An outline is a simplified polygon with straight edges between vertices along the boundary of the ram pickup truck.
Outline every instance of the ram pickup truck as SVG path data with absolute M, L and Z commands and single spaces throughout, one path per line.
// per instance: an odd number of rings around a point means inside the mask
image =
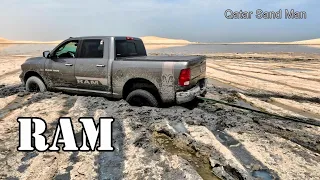
M 123 98 L 131 104 L 142 106 L 158 106 L 162 104 L 173 103 L 180 104 L 192 101 L 196 96 L 200 95 L 204 96 L 206 92 L 206 60 L 204 56 L 147 56 L 146 50 L 142 40 L 138 38 L 128 37 L 102 36 L 95 36 L 91 37 L 85 37 L 69 38 L 61 43 L 51 51 L 43 51 L 43 57 L 38 57 L 27 59 L 21 66 L 22 71 L 20 78 L 27 91 L 38 91 L 42 92 L 47 90 L 70 91 L 74 93 L 87 93 L 100 96 L 104 96 L 119 99 Z

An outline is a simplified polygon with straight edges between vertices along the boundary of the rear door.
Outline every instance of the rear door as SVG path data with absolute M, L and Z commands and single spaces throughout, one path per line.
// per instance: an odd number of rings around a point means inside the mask
M 79 56 L 76 62 L 75 69 L 75 75 L 77 82 L 77 86 L 79 90 L 88 91 L 108 91 L 108 80 L 107 82 L 108 66 L 107 68 L 108 59 L 104 54 L 108 55 L 103 51 L 107 48 L 104 48 L 105 44 L 106 44 L 103 39 L 85 39 L 81 41 L 81 46 Z

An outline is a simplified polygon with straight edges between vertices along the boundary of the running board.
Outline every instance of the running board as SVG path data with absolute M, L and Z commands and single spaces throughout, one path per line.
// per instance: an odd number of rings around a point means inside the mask
M 118 95 L 117 93 L 113 93 L 104 91 L 95 90 L 83 89 L 75 88 L 59 87 L 55 87 L 55 89 L 64 90 L 78 91 L 85 92 L 98 93 L 102 94 L 113 95 L 118 96 Z

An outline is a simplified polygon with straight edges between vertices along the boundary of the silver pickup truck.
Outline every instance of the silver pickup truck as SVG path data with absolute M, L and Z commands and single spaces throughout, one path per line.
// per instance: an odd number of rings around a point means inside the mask
M 64 41 L 52 50 L 43 52 L 43 57 L 31 58 L 21 65 L 22 72 L 20 78 L 25 86 L 27 91 L 38 91 L 42 92 L 48 90 L 69 91 L 78 93 L 82 92 L 100 96 L 105 96 L 119 99 L 123 98 L 131 104 L 142 106 L 158 106 L 162 104 L 173 103 L 182 104 L 190 101 L 199 95 L 205 95 L 206 91 L 206 60 L 204 56 L 147 56 L 145 47 L 141 39 L 130 37 L 98 36 L 92 37 L 84 37 L 70 38 Z

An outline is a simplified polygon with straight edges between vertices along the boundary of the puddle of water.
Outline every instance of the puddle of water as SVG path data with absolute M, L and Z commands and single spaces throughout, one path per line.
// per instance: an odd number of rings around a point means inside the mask
M 244 166 L 246 168 L 250 171 L 252 171 L 252 165 L 256 165 L 264 169 L 268 168 L 262 163 L 256 159 L 255 158 L 255 157 L 251 155 L 251 153 L 246 150 L 242 144 L 227 133 L 223 131 L 213 131 L 214 134 L 220 142 L 228 148 L 233 154 Z M 257 177 L 261 177 L 259 176 L 266 177 L 270 177 L 270 180 L 272 179 L 278 179 L 278 177 L 276 173 L 270 170 L 260 170 L 258 171 L 254 171 L 252 172 L 252 176 Z M 261 178 L 264 180 L 269 180 L 268 178 Z
M 315 114 L 310 112 L 305 111 L 302 109 L 297 108 L 283 104 L 279 102 L 275 101 L 270 100 L 272 101 L 268 102 L 271 104 L 287 110 L 294 112 L 303 116 L 308 117 L 306 118 L 316 119 L 320 120 L 320 115 Z
M 228 147 L 237 145 L 238 143 L 239 145 L 239 142 L 231 137 L 232 136 L 227 135 L 224 131 L 217 131 L 216 133 L 217 137 L 216 135 L 217 139 L 221 142 L 225 142 Z
M 39 155 L 37 152 L 33 151 L 34 152 L 26 152 L 25 155 L 21 160 L 23 162 L 25 162 L 33 158 L 34 158 Z
M 19 178 L 15 177 L 7 177 L 6 180 L 19 180 Z
M 253 164 L 263 165 L 253 157 L 243 146 L 240 142 L 234 139 L 234 138 L 223 131 L 215 131 L 213 132 L 216 137 L 217 137 L 218 141 L 219 141 L 231 151 L 237 159 L 239 159 L 242 164 L 246 167 L 250 167 L 252 163 Z
M 17 170 L 18 171 L 21 173 L 22 173 L 31 165 L 27 164 L 23 164 L 19 166 Z
M 177 132 L 182 133 L 187 133 L 188 131 L 182 122 L 177 122 L 179 123 L 172 123 L 172 125 L 171 125 Z
M 236 105 L 251 109 L 259 111 L 260 110 L 262 110 L 258 108 L 254 106 L 253 106 L 249 103 L 243 100 L 237 100 L 237 101 Z
M 258 171 L 253 171 L 252 176 L 256 178 L 258 178 L 264 180 L 272 180 L 273 178 L 271 174 L 265 170 L 256 170 Z
M 286 71 L 299 72 L 308 71 L 312 71 L 314 70 L 307 69 L 293 68 L 281 68 L 277 70 Z
M 212 170 L 212 168 L 209 161 L 207 157 L 200 156 L 195 152 L 193 152 L 190 148 L 190 150 L 185 148 L 183 149 L 176 146 L 171 138 L 163 134 L 157 133 L 155 132 L 153 135 L 154 141 L 156 145 L 161 147 L 165 149 L 165 151 L 173 155 L 176 155 L 188 161 L 189 163 L 197 172 L 204 180 L 218 180 L 220 179 L 216 176 L 215 176 Z

